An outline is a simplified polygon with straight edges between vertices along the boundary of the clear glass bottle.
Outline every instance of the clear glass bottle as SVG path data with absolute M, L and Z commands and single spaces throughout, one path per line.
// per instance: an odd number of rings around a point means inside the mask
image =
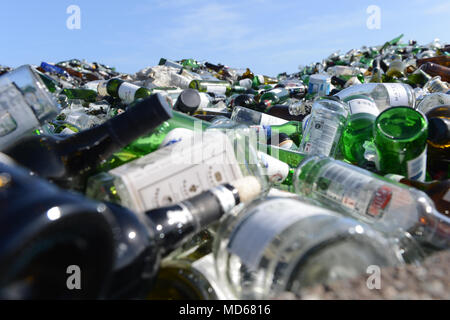
M 415 107 L 415 97 L 414 90 L 408 84 L 400 83 L 366 83 L 363 84 L 352 86 L 342 90 L 334 95 L 342 99 L 343 99 L 351 95 L 362 94 L 370 95 L 375 101 L 380 111 L 380 112 L 387 108 L 395 106 L 404 106 Z
M 436 211 L 433 202 L 425 193 L 414 188 L 399 184 L 360 168 L 331 158 L 318 156 L 312 156 L 303 160 L 298 167 L 294 177 L 294 184 L 296 193 L 313 199 L 325 206 L 337 210 L 361 221 L 369 224 L 374 228 L 390 236 L 401 234 L 406 232 L 410 234 L 421 244 L 439 249 L 448 248 L 450 244 L 450 219 Z M 414 250 L 410 253 L 414 254 Z
M 222 220 L 214 245 L 215 268 L 217 276 L 238 299 L 269 299 L 284 291 L 298 293 L 304 288 L 322 283 L 327 283 L 337 280 L 351 278 L 366 272 L 367 268 L 372 265 L 383 266 L 400 264 L 403 260 L 393 245 L 379 234 L 366 225 L 332 211 L 307 202 L 301 199 L 269 197 L 252 202 L 242 210 L 228 215 Z
M 333 156 L 337 153 L 340 139 L 349 115 L 349 109 L 348 105 L 340 101 L 335 97 L 324 97 L 315 101 L 312 107 L 311 114 L 303 134 L 302 140 L 299 147 L 299 151 L 309 154 L 319 154 L 329 156 Z

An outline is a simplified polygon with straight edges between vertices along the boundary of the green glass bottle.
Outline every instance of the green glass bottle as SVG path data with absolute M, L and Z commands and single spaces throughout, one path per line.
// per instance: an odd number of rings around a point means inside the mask
M 57 91 L 59 86 L 59 83 L 55 80 L 47 75 L 36 70 L 35 70 L 38 75 L 39 75 L 41 79 L 44 83 L 48 90 L 53 93 Z
M 110 170 L 123 164 L 148 154 L 158 149 L 161 144 L 169 132 L 176 128 L 183 128 L 191 130 L 196 130 L 196 128 L 200 128 L 204 130 L 211 125 L 209 122 L 199 120 L 193 117 L 177 111 L 172 111 L 173 117 L 160 125 L 153 131 L 150 134 L 140 137 L 119 151 L 113 154 L 100 168 L 101 171 Z
M 302 98 L 306 95 L 307 89 L 305 85 L 302 85 L 297 87 L 277 87 L 265 92 L 261 95 L 259 99 L 260 103 L 265 105 L 267 111 L 273 105 L 280 104 L 287 101 L 290 97 Z
M 189 85 L 190 88 L 195 89 L 201 92 L 210 92 L 216 94 L 222 94 L 228 96 L 232 95 L 234 93 L 243 93 L 247 90 L 245 87 L 237 86 L 232 86 L 228 81 L 220 80 L 215 81 L 207 80 L 192 80 Z
M 140 87 L 130 83 L 124 81 L 120 79 L 115 78 L 107 81 L 101 81 L 98 86 L 98 94 L 102 96 L 110 96 L 121 99 L 125 104 L 129 104 L 136 100 L 140 98 L 145 98 L 151 95 L 152 91 L 148 88 Z
M 379 111 L 373 99 L 365 95 L 355 95 L 345 98 L 343 101 L 349 105 L 350 115 L 346 126 L 343 132 L 340 143 L 340 150 L 345 160 L 355 164 L 361 164 L 365 162 L 364 155 L 365 150 L 363 147 L 364 142 L 373 140 L 373 125 L 379 113 Z
M 420 112 L 408 107 L 392 107 L 382 112 L 375 121 L 374 130 L 374 140 L 377 156 L 376 165 L 378 170 L 383 174 L 398 174 L 414 180 L 424 181 L 426 172 L 428 126 L 428 122 L 425 116 Z
M 278 80 L 274 78 L 262 75 L 255 75 L 252 80 L 252 87 L 255 89 L 259 88 L 259 86 L 263 85 L 274 84 L 278 83 Z
M 296 168 L 300 163 L 307 155 L 307 154 L 298 151 L 292 150 L 287 149 L 271 145 L 261 144 L 263 143 L 258 143 L 258 150 L 267 154 L 287 164 L 292 168 Z
M 61 91 L 61 94 L 65 95 L 70 99 L 79 99 L 83 100 L 87 102 L 95 102 L 97 99 L 97 92 L 93 90 L 80 88 L 81 89 L 71 88 L 66 88 Z

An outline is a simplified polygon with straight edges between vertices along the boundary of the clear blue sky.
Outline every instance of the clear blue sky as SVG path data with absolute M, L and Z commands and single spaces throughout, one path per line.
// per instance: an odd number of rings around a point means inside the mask
M 133 73 L 146 66 L 156 65 L 161 57 L 172 59 L 193 58 L 236 67 L 250 67 L 254 72 L 275 75 L 280 72 L 297 72 L 298 65 L 318 61 L 339 49 L 343 52 L 366 45 L 379 45 L 401 33 L 405 34 L 404 40 L 415 39 L 422 43 L 430 43 L 435 37 L 450 43 L 450 1 L 411 0 L 407 1 L 348 1 L 344 0 L 332 1 L 294 1 L 250 0 L 228 1 L 198 0 L 150 0 L 146 1 L 62 0 L 45 1 L 3 0 L 0 16 L 0 40 L 2 44 L 0 64 L 15 67 L 25 63 L 38 64 L 42 61 L 53 62 L 75 58 L 101 62 L 116 67 L 119 71 Z M 81 8 L 81 30 L 71 30 L 66 27 L 66 21 L 70 15 L 66 13 L 67 7 L 73 4 Z M 369 30 L 366 25 L 369 14 L 365 11 L 369 5 L 377 5 L 381 10 L 381 28 Z

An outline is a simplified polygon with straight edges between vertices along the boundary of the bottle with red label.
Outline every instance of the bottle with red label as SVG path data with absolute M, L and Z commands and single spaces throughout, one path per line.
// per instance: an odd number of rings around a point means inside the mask
M 426 248 L 441 249 L 450 248 L 450 218 L 438 212 L 433 202 L 427 194 L 417 189 L 393 181 L 352 165 L 325 156 L 309 156 L 300 163 L 295 174 L 293 183 L 297 194 L 303 195 L 313 199 L 328 207 L 371 225 L 376 229 L 390 236 L 407 233 L 411 235 Z

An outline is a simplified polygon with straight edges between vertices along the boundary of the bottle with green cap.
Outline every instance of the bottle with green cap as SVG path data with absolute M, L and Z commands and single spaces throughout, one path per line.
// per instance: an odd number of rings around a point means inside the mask
M 376 165 L 378 170 L 384 174 L 390 173 L 403 175 L 407 178 L 415 180 L 424 181 L 426 173 L 427 145 L 428 129 L 428 122 L 425 116 L 420 112 L 408 107 L 393 107 L 386 110 L 379 114 L 375 121 L 374 130 L 374 141 L 376 152 Z
M 121 99 L 125 104 L 129 104 L 136 100 L 140 98 L 145 98 L 151 95 L 153 93 L 150 89 L 132 84 L 120 79 L 115 78 L 105 81 L 101 81 L 98 85 L 97 90 L 99 95 L 104 96 L 110 96 Z
M 365 150 L 363 146 L 364 142 L 373 140 L 373 125 L 377 116 L 378 116 L 379 112 L 374 100 L 368 96 L 364 95 L 353 95 L 342 100 L 348 104 L 350 112 L 349 120 L 343 132 L 340 143 L 340 150 L 345 160 L 359 165 L 365 161 L 364 154 Z
M 310 117 L 307 124 L 300 144 L 299 151 L 309 154 L 319 154 L 333 157 L 337 154 L 339 147 L 339 141 L 346 125 L 349 112 L 349 108 L 347 104 L 342 102 L 339 98 L 333 97 L 322 97 L 314 102 L 312 108 Z

